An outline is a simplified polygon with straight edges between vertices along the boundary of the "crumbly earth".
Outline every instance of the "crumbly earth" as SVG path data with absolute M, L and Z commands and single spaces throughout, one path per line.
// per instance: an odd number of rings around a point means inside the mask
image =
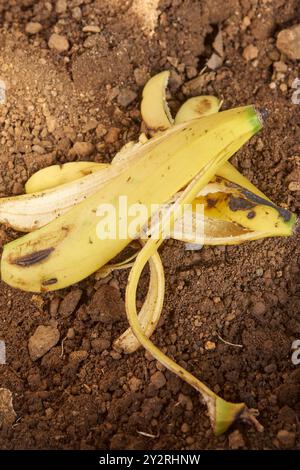
M 183 245 L 169 240 L 161 250 L 166 273 L 166 295 L 163 316 L 153 340 L 164 351 L 228 400 L 246 402 L 249 407 L 258 408 L 265 431 L 261 434 L 249 426 L 239 423 L 228 433 L 218 438 L 213 435 L 205 407 L 194 390 L 159 365 L 142 349 L 131 355 L 122 355 L 112 350 L 112 343 L 127 326 L 123 303 L 127 272 L 119 271 L 102 280 L 91 277 L 71 288 L 48 295 L 31 295 L 0 285 L 0 338 L 6 342 L 7 363 L 0 366 L 0 386 L 13 392 L 13 404 L 18 418 L 13 426 L 3 426 L 0 432 L 0 448 L 6 449 L 224 449 L 241 447 L 247 449 L 300 448 L 300 367 L 291 362 L 291 344 L 300 334 L 299 234 L 287 239 L 269 239 L 232 247 L 207 247 L 197 252 L 186 252 Z M 291 61 L 276 48 L 277 32 L 300 22 L 298 0 L 115 0 L 0 0 L 0 79 L 6 83 L 6 104 L 0 104 L 0 196 L 21 194 L 28 177 L 35 171 L 54 163 L 82 159 L 107 162 L 123 144 L 139 135 L 141 124 L 139 106 L 142 87 L 149 76 L 164 69 L 171 69 L 170 104 L 173 111 L 192 94 L 212 94 L 224 99 L 224 108 L 251 103 L 268 108 L 270 116 L 263 131 L 248 144 L 232 159 L 233 163 L 277 204 L 300 212 L 300 192 L 289 189 L 289 184 L 300 180 L 299 105 L 292 103 L 293 83 L 300 74 L 299 62 Z M 34 361 L 29 357 L 28 342 L 40 324 L 59 329 L 60 341 L 42 357 Z M 220 29 L 223 40 L 223 56 L 216 71 L 206 69 L 201 79 L 191 84 L 190 80 L 198 77 L 213 51 L 213 44 Z M 1 245 L 17 236 L 2 226 L 0 230 Z M 56 38 L 48 39 L 54 33 L 64 36 L 62 51 L 53 48 Z M 147 283 L 147 272 L 141 282 L 139 302 L 143 299 Z M 89 142 L 92 146 L 77 146 L 78 152 L 70 152 L 75 142 Z

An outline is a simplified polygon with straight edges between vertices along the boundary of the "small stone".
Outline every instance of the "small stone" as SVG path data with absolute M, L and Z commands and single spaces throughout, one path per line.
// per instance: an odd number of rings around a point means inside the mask
M 137 392 L 139 389 L 141 384 L 141 380 L 138 378 L 134 376 L 128 381 L 128 383 L 129 387 L 132 392 Z
M 186 434 L 190 431 L 190 427 L 188 423 L 183 423 L 181 427 L 181 432 L 185 434 Z
M 250 44 L 245 48 L 243 52 L 243 57 L 247 60 L 245 61 L 250 61 L 256 59 L 258 56 L 258 48 Z
M 96 135 L 98 138 L 103 137 L 107 134 L 107 129 L 102 125 L 104 124 L 99 124 L 96 128 Z
M 38 22 L 30 22 L 28 23 L 27 23 L 25 28 L 25 32 L 32 35 L 39 33 L 42 29 L 42 25 Z
M 82 290 L 80 289 L 74 289 L 67 294 L 62 301 L 59 307 L 59 315 L 62 317 L 66 318 L 72 315 L 76 308 L 81 298 L 82 294 Z
M 286 93 L 288 88 L 286 84 L 287 83 L 281 83 L 279 87 L 282 92 L 285 93 Z
M 135 81 L 137 85 L 141 87 L 145 85 L 145 84 L 149 78 L 149 76 L 148 71 L 146 67 L 140 67 L 142 68 L 138 68 L 134 69 L 134 73 L 133 71 Z
M 106 339 L 98 338 L 96 338 L 91 341 L 92 348 L 95 352 L 100 353 L 104 351 L 104 350 L 108 350 L 110 347 L 110 341 Z
M 75 338 L 75 332 L 74 328 L 69 328 L 66 335 L 67 339 L 71 340 Z
M 113 351 L 110 352 L 110 356 L 115 360 L 117 360 L 121 359 L 122 356 L 121 355 L 119 352 L 113 350 Z
M 279 50 L 286 55 L 289 59 L 294 60 L 300 60 L 300 23 L 290 28 L 280 31 L 277 37 L 276 45 Z
M 283 73 L 287 71 L 288 69 L 287 65 L 282 61 L 277 61 L 273 63 L 273 65 L 275 69 L 277 72 L 281 72 Z
M 215 72 L 211 71 L 211 72 L 201 74 L 189 81 L 185 83 L 183 87 L 182 88 L 184 94 L 190 96 L 195 96 L 201 94 L 203 94 L 203 88 L 205 88 L 210 82 L 214 80 L 216 76 Z
M 234 450 L 240 449 L 241 448 L 245 446 L 245 442 L 239 430 L 235 430 L 235 431 L 231 433 L 228 437 L 229 447 Z
M 100 33 L 101 30 L 99 26 L 93 25 L 86 25 L 88 26 L 84 26 L 82 30 L 84 32 L 96 33 Z
M 119 105 L 125 108 L 129 106 L 137 97 L 137 93 L 136 93 L 128 88 L 125 88 L 121 90 L 118 96 L 117 101 Z
M 222 66 L 223 62 L 223 58 L 218 55 L 219 54 L 213 53 L 209 59 L 208 58 L 207 64 L 206 64 L 208 68 L 212 70 L 216 70 Z
M 187 66 L 186 69 L 186 74 L 188 79 L 191 79 L 197 76 L 198 71 L 197 71 L 196 67 L 191 66 Z
M 300 191 L 300 182 L 294 182 L 294 181 L 289 183 L 288 189 L 293 192 L 296 191 Z
M 84 350 L 78 350 L 70 353 L 69 358 L 70 362 L 76 363 L 78 364 L 84 361 L 88 356 L 88 352 Z
M 172 69 L 170 73 L 169 84 L 170 88 L 175 91 L 183 84 L 183 80 L 182 76 L 173 69 Z
M 105 139 L 106 144 L 112 144 L 116 142 L 117 142 L 120 133 L 120 129 L 115 127 L 111 127 L 105 136 L 104 141 Z
M 164 375 L 161 371 L 157 371 L 152 375 L 150 380 L 152 385 L 156 388 L 159 389 L 163 387 L 166 383 L 166 379 Z
M 55 117 L 53 116 L 48 115 L 46 118 L 46 122 L 47 128 L 49 133 L 53 133 L 55 130 L 57 126 L 57 121 Z
M 69 155 L 72 157 L 82 157 L 84 158 L 89 156 L 93 153 L 94 149 L 94 145 L 92 143 L 88 142 L 75 142 L 75 143 L 72 148 L 69 152 Z
M 13 407 L 12 398 L 12 392 L 9 390 L 5 388 L 0 388 L 0 430 L 4 427 L 11 427 L 14 422 L 16 418 L 16 414 Z
M 280 447 L 284 449 L 290 449 L 294 447 L 295 443 L 296 436 L 294 432 L 290 432 L 285 430 L 280 430 L 277 434 L 276 439 L 277 437 L 278 442 Z
M 32 147 L 32 151 L 39 154 L 44 154 L 46 151 L 45 150 L 42 146 L 38 145 L 33 145 Z
M 32 360 L 35 361 L 46 354 L 46 353 L 59 342 L 60 334 L 57 328 L 52 326 L 47 326 L 41 325 L 37 327 L 37 328 L 34 334 L 30 338 L 28 344 L 29 353 Z
M 266 307 L 265 303 L 261 301 L 256 301 L 252 306 L 252 313 L 256 316 L 261 316 L 265 314 L 266 312 Z
M 69 43 L 66 37 L 55 33 L 53 33 L 50 37 L 48 43 L 49 48 L 58 52 L 59 53 L 66 52 L 69 48 Z
M 178 402 L 188 411 L 192 411 L 193 409 L 193 403 L 190 397 L 181 393 L 180 393 L 178 397 Z
M 72 9 L 72 17 L 76 20 L 80 20 L 82 16 L 82 13 L 80 7 L 76 7 Z
M 207 350 L 213 350 L 217 347 L 216 346 L 215 342 L 210 341 L 206 341 L 204 345 L 204 348 Z
M 66 12 L 67 8 L 67 1 L 65 0 L 57 0 L 55 7 L 55 9 L 56 13 L 61 14 Z
M 121 297 L 120 291 L 108 285 L 102 285 L 98 289 L 93 296 L 91 301 L 87 309 L 89 315 L 94 322 L 113 323 L 119 321 L 125 314 L 125 307 L 124 302 Z

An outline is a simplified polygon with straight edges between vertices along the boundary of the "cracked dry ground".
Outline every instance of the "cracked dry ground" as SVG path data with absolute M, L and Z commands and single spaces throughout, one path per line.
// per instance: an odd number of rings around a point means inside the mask
M 252 428 L 239 424 L 227 434 L 217 438 L 212 433 L 206 410 L 195 391 L 164 369 L 142 350 L 128 356 L 115 353 L 111 343 L 127 326 L 123 302 L 127 276 L 125 271 L 115 272 L 102 281 L 91 276 L 76 286 L 53 294 L 35 295 L 14 290 L 0 283 L 0 337 L 7 345 L 7 365 L 0 365 L 0 386 L 10 389 L 18 420 L 14 426 L 1 426 L 0 445 L 1 449 L 213 449 L 242 448 L 249 449 L 300 448 L 299 420 L 300 410 L 300 367 L 291 363 L 291 343 L 300 338 L 299 235 L 288 239 L 269 239 L 232 247 L 209 247 L 197 252 L 186 252 L 182 244 L 169 241 L 160 249 L 166 272 L 166 297 L 162 319 L 153 340 L 163 350 L 228 400 L 242 401 L 259 410 L 265 433 L 259 434 Z M 224 108 L 252 103 L 269 108 L 270 116 L 264 130 L 231 160 L 245 175 L 278 204 L 299 213 L 299 192 L 289 189 L 300 179 L 299 116 L 300 105 L 292 105 L 293 82 L 300 74 L 299 63 L 280 52 L 276 45 L 277 33 L 300 22 L 299 3 L 295 0 L 201 0 L 72 0 L 68 1 L 0 0 L 0 79 L 6 83 L 6 103 L 0 105 L 0 191 L 2 196 L 22 193 L 27 178 L 35 171 L 56 162 L 61 163 L 78 159 L 108 162 L 123 144 L 139 135 L 141 123 L 139 108 L 141 90 L 148 77 L 163 69 L 171 69 L 170 104 L 173 111 L 192 94 L 212 94 L 224 99 Z M 28 352 L 29 340 L 40 325 L 59 331 L 59 341 L 45 354 L 34 362 Z M 214 41 L 220 29 L 223 37 L 223 56 L 216 70 L 206 70 L 201 80 L 192 83 L 212 54 Z M 17 236 L 2 226 L 0 230 L 1 245 Z M 139 303 L 143 299 L 148 279 L 145 272 L 139 291 Z M 244 346 L 239 348 L 224 343 L 220 338 Z M 210 350 L 204 349 L 208 340 L 212 343 Z M 140 435 L 145 431 L 154 437 Z

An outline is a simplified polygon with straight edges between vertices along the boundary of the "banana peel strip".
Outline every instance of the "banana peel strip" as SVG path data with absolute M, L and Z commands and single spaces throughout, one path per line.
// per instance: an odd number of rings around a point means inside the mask
M 159 321 L 163 307 L 165 288 L 165 280 L 164 271 L 160 256 L 156 250 L 149 259 L 150 277 L 149 287 L 145 301 L 138 315 L 138 321 L 142 331 L 144 332 L 147 337 L 151 336 L 155 330 Z M 135 352 L 139 348 L 140 343 L 134 334 L 131 328 L 128 328 L 114 343 L 114 348 L 127 354 Z
M 154 239 L 150 238 L 139 253 L 129 275 L 126 291 L 126 297 L 125 301 L 127 317 L 132 330 L 137 339 L 148 352 L 157 360 L 172 372 L 188 383 L 200 393 L 208 409 L 209 417 L 216 436 L 222 434 L 239 418 L 254 424 L 259 432 L 263 431 L 263 427 L 258 422 L 255 417 L 255 412 L 249 410 L 244 403 L 231 403 L 224 400 L 213 392 L 202 382 L 167 356 L 151 342 L 141 327 L 139 321 L 136 308 L 136 294 L 139 280 L 143 270 L 150 257 L 155 253 L 163 241 L 163 238 Z M 161 220 L 159 232 L 162 237 L 164 229 L 169 223 L 173 224 L 183 205 L 191 201 L 205 183 L 205 177 L 208 169 L 215 164 L 210 163 L 196 176 L 183 192 L 170 210 Z

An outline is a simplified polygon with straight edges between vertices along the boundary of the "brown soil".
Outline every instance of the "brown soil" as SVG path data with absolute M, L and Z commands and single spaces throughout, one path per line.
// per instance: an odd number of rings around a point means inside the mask
M 291 363 L 291 342 L 300 337 L 299 235 L 288 239 L 272 239 L 231 247 L 206 248 L 199 252 L 186 252 L 182 244 L 169 241 L 161 250 L 166 273 L 167 290 L 163 317 L 153 341 L 171 356 L 228 400 L 243 401 L 260 412 L 260 420 L 265 429 L 263 435 L 242 424 L 236 425 L 240 433 L 214 438 L 206 412 L 196 392 L 154 361 L 142 349 L 128 357 L 112 351 L 112 342 L 126 327 L 123 303 L 127 272 L 116 272 L 99 282 L 92 276 L 77 286 L 49 295 L 33 295 L 14 290 L 2 283 L 0 287 L 0 338 L 6 340 L 7 364 L 0 366 L 0 385 L 12 391 L 14 407 L 19 419 L 13 427 L 4 427 L 0 433 L 0 447 L 4 449 L 175 449 L 226 449 L 241 445 L 248 449 L 268 449 L 280 446 L 276 436 L 280 430 L 289 431 L 289 447 L 300 448 L 300 368 Z M 108 162 L 121 145 L 138 136 L 141 123 L 139 111 L 140 94 L 147 77 L 163 69 L 172 69 L 171 89 L 173 110 L 191 94 L 213 94 L 223 98 L 225 108 L 252 103 L 269 108 L 270 116 L 264 130 L 233 158 L 233 163 L 276 203 L 297 212 L 300 208 L 299 192 L 288 190 L 289 182 L 299 178 L 299 106 L 291 104 L 292 81 L 300 75 L 300 65 L 282 56 L 275 46 L 278 31 L 299 22 L 299 1 L 292 0 L 70 0 L 65 12 L 58 12 L 63 2 L 36 0 L 0 0 L 0 78 L 7 84 L 7 104 L 0 106 L 0 192 L 2 196 L 22 193 L 27 178 L 36 170 L 55 162 L 63 162 L 78 158 L 69 150 L 75 141 L 87 141 L 95 146 L 88 159 Z M 28 352 L 28 342 L 38 325 L 57 325 L 61 341 L 39 360 L 32 362 Z M 224 61 L 220 68 L 206 76 L 200 89 L 192 90 L 188 82 L 199 74 L 212 52 L 212 45 L 219 28 L 223 31 Z M 68 51 L 60 54 L 48 48 L 48 40 L 53 31 L 66 36 L 70 46 Z M 24 32 L 28 21 L 41 22 L 42 30 L 33 36 Z M 257 48 L 258 57 L 246 62 L 244 50 L 249 44 Z M 2 244 L 16 236 L 2 226 L 0 234 Z M 83 27 L 91 24 L 100 26 L 99 33 L 83 32 Z M 122 106 L 128 97 L 128 89 L 138 95 L 129 106 Z M 276 63 L 281 60 L 288 66 L 283 73 L 276 72 Z M 217 347 L 209 351 L 204 348 L 206 341 L 213 341 Z M 238 348 L 224 343 L 219 337 L 244 347 Z M 153 438 L 140 435 L 139 430 L 152 434 Z M 141 297 L 146 284 L 146 276 L 140 290 Z M 109 289 L 118 290 L 110 298 Z M 67 301 L 58 305 L 68 294 Z M 61 343 L 69 330 L 68 339 Z

